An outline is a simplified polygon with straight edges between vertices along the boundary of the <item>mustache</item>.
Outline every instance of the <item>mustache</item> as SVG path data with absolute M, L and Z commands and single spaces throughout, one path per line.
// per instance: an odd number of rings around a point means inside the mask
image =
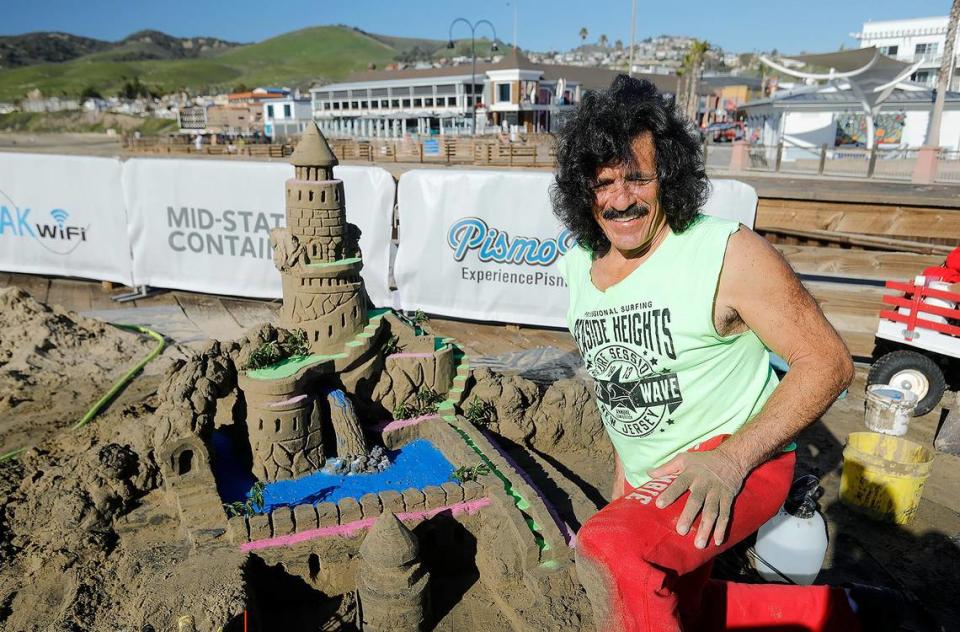
M 644 204 L 634 203 L 624 209 L 616 209 L 612 208 L 603 210 L 600 214 L 603 219 L 609 220 L 626 218 L 630 219 L 647 215 L 650 211 L 649 205 Z

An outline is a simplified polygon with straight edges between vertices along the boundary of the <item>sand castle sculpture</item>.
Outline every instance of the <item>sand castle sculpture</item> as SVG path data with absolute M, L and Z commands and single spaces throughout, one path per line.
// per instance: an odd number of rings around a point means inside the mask
M 452 340 L 430 336 L 390 310 L 371 308 L 360 275 L 359 231 L 346 221 L 343 183 L 332 174 L 337 160 L 317 127 L 311 124 L 292 155 L 295 175 L 285 183 L 287 227 L 273 231 L 274 262 L 282 277 L 283 299 L 278 328 L 264 324 L 234 342 L 213 342 L 196 357 L 175 362 L 159 391 L 161 401 L 154 441 L 166 488 L 177 509 L 182 530 L 198 556 L 228 545 L 282 568 L 328 596 L 359 590 L 367 630 L 385 629 L 388 618 L 396 630 L 419 630 L 429 618 L 427 589 L 430 571 L 470 568 L 498 595 L 511 620 L 522 620 L 541 630 L 572 623 L 556 612 L 550 594 L 575 595 L 570 533 L 525 474 L 489 436 L 458 413 L 473 382 L 468 358 Z M 218 488 L 227 486 L 231 459 L 272 499 L 272 485 L 301 484 L 318 476 L 382 471 L 397 454 L 439 452 L 441 478 L 400 489 L 387 485 L 369 493 L 341 491 L 334 482 L 294 501 L 276 500 L 232 511 Z M 287 345 L 293 339 L 302 347 L 297 354 L 254 368 L 250 360 L 266 347 Z M 419 455 L 408 466 L 421 481 L 428 466 Z M 458 467 L 488 474 L 456 480 L 450 473 Z M 418 406 L 425 392 L 431 395 L 432 406 Z

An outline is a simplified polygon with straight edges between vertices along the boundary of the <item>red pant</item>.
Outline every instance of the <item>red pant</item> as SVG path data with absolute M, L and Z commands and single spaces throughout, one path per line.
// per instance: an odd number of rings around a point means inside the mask
M 685 494 L 666 509 L 656 508 L 654 500 L 670 481 L 666 480 L 651 481 L 635 489 L 626 484 L 626 492 L 588 520 L 577 535 L 577 571 L 594 607 L 597 632 L 659 632 L 740 630 L 745 631 L 814 632 L 818 631 L 859 632 L 860 626 L 842 589 L 825 586 L 798 586 L 775 584 L 740 584 L 709 579 L 713 558 L 753 533 L 779 510 L 788 492 L 794 475 L 795 455 L 791 452 L 779 455 L 751 471 L 735 501 L 726 540 L 718 548 L 711 538 L 707 548 L 699 549 L 694 546 L 695 528 L 683 537 L 676 532 L 676 524 L 689 494 Z M 725 439 L 716 436 L 693 450 L 711 450 Z

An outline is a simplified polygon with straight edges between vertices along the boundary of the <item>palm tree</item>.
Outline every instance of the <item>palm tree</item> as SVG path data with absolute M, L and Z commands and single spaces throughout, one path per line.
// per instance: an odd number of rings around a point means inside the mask
M 617 51 L 621 51 L 623 48 L 623 43 L 621 39 L 617 39 L 614 44 L 614 46 Z
M 686 55 L 682 66 L 683 72 L 686 78 L 682 109 L 690 120 L 696 122 L 696 117 L 699 104 L 698 92 L 699 82 L 705 56 L 710 47 L 708 42 L 694 39 Z
M 928 130 L 926 141 L 926 146 L 939 146 L 941 121 L 946 92 L 950 89 L 948 83 L 955 57 L 954 46 L 957 37 L 958 23 L 960 19 L 960 0 L 953 0 L 950 12 L 945 44 L 939 72 L 936 99 Z
M 608 43 L 608 39 L 606 35 L 605 34 L 601 34 L 599 38 L 599 46 L 602 48 L 606 48 Z
M 579 35 L 582 41 L 586 42 L 585 41 L 588 36 L 588 31 L 586 27 L 581 27 L 580 32 L 579 30 Z

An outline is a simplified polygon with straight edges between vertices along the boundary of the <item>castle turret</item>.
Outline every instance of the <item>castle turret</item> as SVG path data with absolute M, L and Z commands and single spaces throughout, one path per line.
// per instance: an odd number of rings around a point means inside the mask
M 279 323 L 286 329 L 303 329 L 307 333 L 312 353 L 331 354 L 341 352 L 344 344 L 354 338 L 367 323 L 367 301 L 360 275 L 362 265 L 358 243 L 359 233 L 356 227 L 346 222 L 343 182 L 333 177 L 333 168 L 338 162 L 315 122 L 307 127 L 290 160 L 295 167 L 295 177 L 286 182 L 286 232 L 275 233 L 275 241 L 280 242 L 277 261 L 283 276 L 283 303 Z
M 429 573 L 423 569 L 419 559 L 419 549 L 416 537 L 392 512 L 388 511 L 377 518 L 360 547 L 361 559 L 357 581 L 364 632 L 413 632 L 423 629 L 428 610 L 428 593 Z

